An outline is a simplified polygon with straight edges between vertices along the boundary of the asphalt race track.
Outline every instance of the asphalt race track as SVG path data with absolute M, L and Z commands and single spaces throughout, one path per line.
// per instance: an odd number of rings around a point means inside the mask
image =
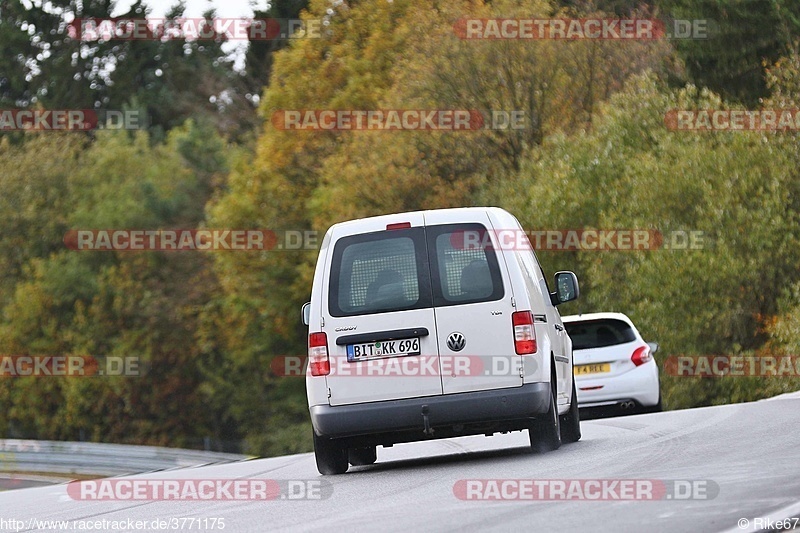
M 148 474 L 136 478 L 182 480 L 258 478 L 278 481 L 282 492 L 271 500 L 219 501 L 78 501 L 69 496 L 65 484 L 0 492 L 0 531 L 15 531 L 1 520 L 24 521 L 23 531 L 58 531 L 34 520 L 142 521 L 185 519 L 224 519 L 224 532 L 303 531 L 486 531 L 758 531 L 771 520 L 800 516 L 800 394 L 796 393 L 758 402 L 589 421 L 582 424 L 583 440 L 545 455 L 529 454 L 527 432 L 399 445 L 389 449 L 379 448 L 377 465 L 351 468 L 346 475 L 322 477 L 316 472 L 313 453 Z M 573 499 L 492 501 L 463 499 L 466 480 L 646 480 L 673 491 L 654 499 L 604 500 Z M 215 530 L 196 520 L 191 530 Z M 320 499 L 291 499 L 307 492 Z M 489 495 L 488 484 L 473 494 Z M 675 486 L 695 488 L 680 491 Z M 189 530 L 187 520 L 181 529 Z

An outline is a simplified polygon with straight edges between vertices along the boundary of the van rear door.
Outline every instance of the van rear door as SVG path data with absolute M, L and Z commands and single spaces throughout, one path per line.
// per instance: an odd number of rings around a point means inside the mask
M 432 304 L 431 283 L 422 213 L 404 214 L 402 220 L 385 217 L 356 221 L 356 226 L 342 225 L 332 236 L 333 250 L 324 283 L 323 330 L 327 333 L 331 372 L 326 378 L 329 391 L 329 402 L 332 406 L 442 394 L 436 326 Z M 352 227 L 357 227 L 358 233 L 354 234 Z
M 442 369 L 442 389 L 444 394 L 522 386 L 523 380 L 520 371 L 522 360 L 515 350 L 512 320 L 513 306 L 513 293 L 505 260 L 499 250 L 489 217 L 485 212 L 472 211 L 468 215 L 460 214 L 457 224 L 453 222 L 453 213 L 429 210 L 425 215 L 426 230 L 432 282 L 433 300 L 438 336 L 438 347 Z

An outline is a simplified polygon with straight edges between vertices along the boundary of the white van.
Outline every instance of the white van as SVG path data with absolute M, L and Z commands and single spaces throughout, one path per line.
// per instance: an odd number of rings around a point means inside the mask
M 394 214 L 351 221 L 332 226 L 324 237 L 314 276 L 311 301 L 303 306 L 303 322 L 310 327 L 306 381 L 317 467 L 321 474 L 345 473 L 351 465 L 364 465 L 376 462 L 376 447 L 406 442 L 528 429 L 533 450 L 542 452 L 558 448 L 562 441 L 573 442 L 580 439 L 580 426 L 573 375 L 572 345 L 555 306 L 577 298 L 580 288 L 573 272 L 558 272 L 555 277 L 556 292 L 551 292 L 525 233 L 516 218 L 500 208 L 458 208 Z

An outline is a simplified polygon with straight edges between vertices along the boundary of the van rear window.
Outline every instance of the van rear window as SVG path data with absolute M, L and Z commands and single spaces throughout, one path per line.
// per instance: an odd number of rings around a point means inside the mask
M 428 228 L 429 249 L 433 249 L 431 266 L 433 282 L 434 305 L 438 307 L 461 304 L 485 302 L 502 299 L 504 295 L 502 279 L 496 253 L 492 247 L 485 227 L 478 224 L 459 224 L 451 225 L 432 226 Z M 483 243 L 477 246 L 469 245 L 470 239 L 465 239 L 465 234 L 470 234 L 473 238 L 472 242 Z
M 573 350 L 596 348 L 611 346 L 631 342 L 637 339 L 633 330 L 625 321 L 613 319 L 592 320 L 571 322 L 564 323 L 564 325 L 573 343 Z
M 504 289 L 497 254 L 492 248 L 486 234 L 486 228 L 479 224 L 454 224 L 385 231 L 343 237 L 336 242 L 333 253 L 329 291 L 329 311 L 332 316 L 341 317 L 491 301 L 503 299 Z M 463 246 L 465 231 L 476 232 L 488 246 Z
M 342 238 L 336 244 L 332 264 L 329 303 L 331 316 L 346 316 L 431 307 L 430 284 L 425 258 L 424 233 L 420 227 L 407 230 L 385 231 Z

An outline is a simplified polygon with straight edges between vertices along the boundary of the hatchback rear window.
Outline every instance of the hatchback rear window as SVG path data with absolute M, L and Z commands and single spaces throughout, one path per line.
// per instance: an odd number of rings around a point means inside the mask
M 634 331 L 626 322 L 614 319 L 602 319 L 600 320 L 593 320 L 570 322 L 565 323 L 564 325 L 573 343 L 573 350 L 606 347 L 631 342 L 636 339 Z

